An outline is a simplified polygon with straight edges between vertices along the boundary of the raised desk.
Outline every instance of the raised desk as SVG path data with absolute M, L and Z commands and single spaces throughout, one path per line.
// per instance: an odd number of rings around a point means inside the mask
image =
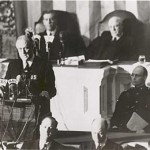
M 126 90 L 130 87 L 131 79 L 130 74 L 135 66 L 133 63 L 135 62 L 123 62 L 118 64 L 101 68 L 97 65 L 92 64 L 90 65 L 85 64 L 80 66 L 59 66 L 53 65 L 54 73 L 55 73 L 57 93 L 55 97 L 51 99 L 51 110 L 53 115 L 57 120 L 59 122 L 58 127 L 59 130 L 72 131 L 90 131 L 90 127 L 92 119 L 96 116 L 100 114 L 104 117 L 111 117 L 115 107 L 116 101 L 122 91 Z M 8 63 L 0 63 L 0 77 L 4 77 L 7 67 Z M 149 72 L 150 63 L 147 63 L 148 70 Z M 147 82 L 150 86 L 149 82 L 150 78 L 149 77 Z

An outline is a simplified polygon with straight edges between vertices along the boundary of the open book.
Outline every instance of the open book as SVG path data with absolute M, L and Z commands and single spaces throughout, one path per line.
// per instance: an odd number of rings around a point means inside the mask
M 148 122 L 147 122 L 140 116 L 135 112 L 134 111 L 130 119 L 127 124 L 127 128 L 132 131 L 136 131 L 141 130 L 147 126 L 148 124 Z

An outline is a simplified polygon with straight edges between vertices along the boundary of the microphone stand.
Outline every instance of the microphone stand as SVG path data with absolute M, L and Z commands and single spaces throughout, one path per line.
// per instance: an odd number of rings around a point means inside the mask
M 63 57 L 64 49 L 64 43 L 62 39 L 60 41 L 62 48 L 61 50 L 60 48 L 59 55 L 59 65 L 63 65 L 64 63 L 64 55 Z
M 49 42 L 47 42 L 47 46 L 48 58 L 48 62 L 50 59 L 50 55 L 51 43 Z

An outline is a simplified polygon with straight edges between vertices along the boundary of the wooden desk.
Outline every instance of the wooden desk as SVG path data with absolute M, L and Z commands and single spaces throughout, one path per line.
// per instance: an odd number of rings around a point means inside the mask
M 135 62 L 125 62 L 115 65 L 111 66 L 107 66 L 101 69 L 100 66 L 96 66 L 92 64 L 90 66 L 86 64 L 82 66 L 55 66 L 53 67 L 56 79 L 57 94 L 51 101 L 51 110 L 53 115 L 59 123 L 58 125 L 58 129 L 68 131 L 90 131 L 91 120 L 92 121 L 94 117 L 100 114 L 104 117 L 109 118 L 112 116 L 115 107 L 116 101 L 119 96 L 121 92 L 127 89 L 131 86 L 130 83 L 131 81 L 130 74 L 135 66 L 133 63 Z M 0 63 L 0 69 L 1 67 L 0 76 L 4 77 L 7 67 L 8 63 Z M 145 63 L 150 71 L 150 63 Z M 150 79 L 148 75 L 148 80 L 147 82 L 150 86 Z
M 103 77 L 104 73 L 104 69 L 96 68 L 97 69 L 89 68 L 67 67 L 53 67 L 56 79 L 56 81 L 57 95 L 52 99 L 51 100 L 51 110 L 53 115 L 59 122 L 58 128 L 62 130 L 88 131 L 89 129 L 90 123 L 93 116 L 100 114 L 100 89 L 101 81 Z
M 100 113 L 103 117 L 109 118 L 111 117 L 115 108 L 116 101 L 122 91 L 127 90 L 131 85 L 131 79 L 130 74 L 135 66 L 140 64 L 134 64 L 134 62 L 124 62 L 117 65 L 107 66 L 103 68 L 91 66 L 89 67 L 85 65 L 79 68 L 77 67 L 59 67 L 55 66 L 53 67 L 55 74 L 56 78 L 56 82 L 57 94 L 51 101 L 51 109 L 53 116 L 59 121 L 58 129 L 62 130 L 73 131 L 90 131 L 90 127 L 92 119 Z M 149 77 L 146 83 L 149 83 L 150 79 Z M 146 63 L 148 68 L 150 63 Z

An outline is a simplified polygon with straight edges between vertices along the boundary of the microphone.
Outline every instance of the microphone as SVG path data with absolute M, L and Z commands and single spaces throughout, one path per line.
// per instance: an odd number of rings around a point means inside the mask
M 60 41 L 62 48 L 61 50 L 60 48 L 59 55 L 59 64 L 62 64 L 61 59 L 65 60 L 64 59 L 64 55 L 63 57 L 65 45 L 64 43 L 65 41 L 65 32 L 64 31 L 60 31 L 59 36 Z
M 29 39 L 33 39 L 32 38 L 34 34 L 34 32 L 32 28 L 30 27 L 29 27 L 25 29 L 25 33 L 26 37 L 28 37 Z
M 17 80 L 15 79 L 10 79 L 9 78 L 8 83 L 9 87 L 8 85 L 9 91 L 9 98 L 10 100 L 14 100 L 17 95 Z
M 40 50 L 40 44 L 41 36 L 39 35 L 33 35 L 35 47 L 36 48 L 39 50 Z
M 22 78 L 21 79 L 21 75 L 17 75 L 16 79 L 17 83 L 17 84 L 21 82 Z
M 46 51 L 48 54 L 48 61 L 50 58 L 50 54 L 51 44 L 53 43 L 54 37 L 55 36 L 50 36 L 46 35 L 44 36 L 46 47 Z

